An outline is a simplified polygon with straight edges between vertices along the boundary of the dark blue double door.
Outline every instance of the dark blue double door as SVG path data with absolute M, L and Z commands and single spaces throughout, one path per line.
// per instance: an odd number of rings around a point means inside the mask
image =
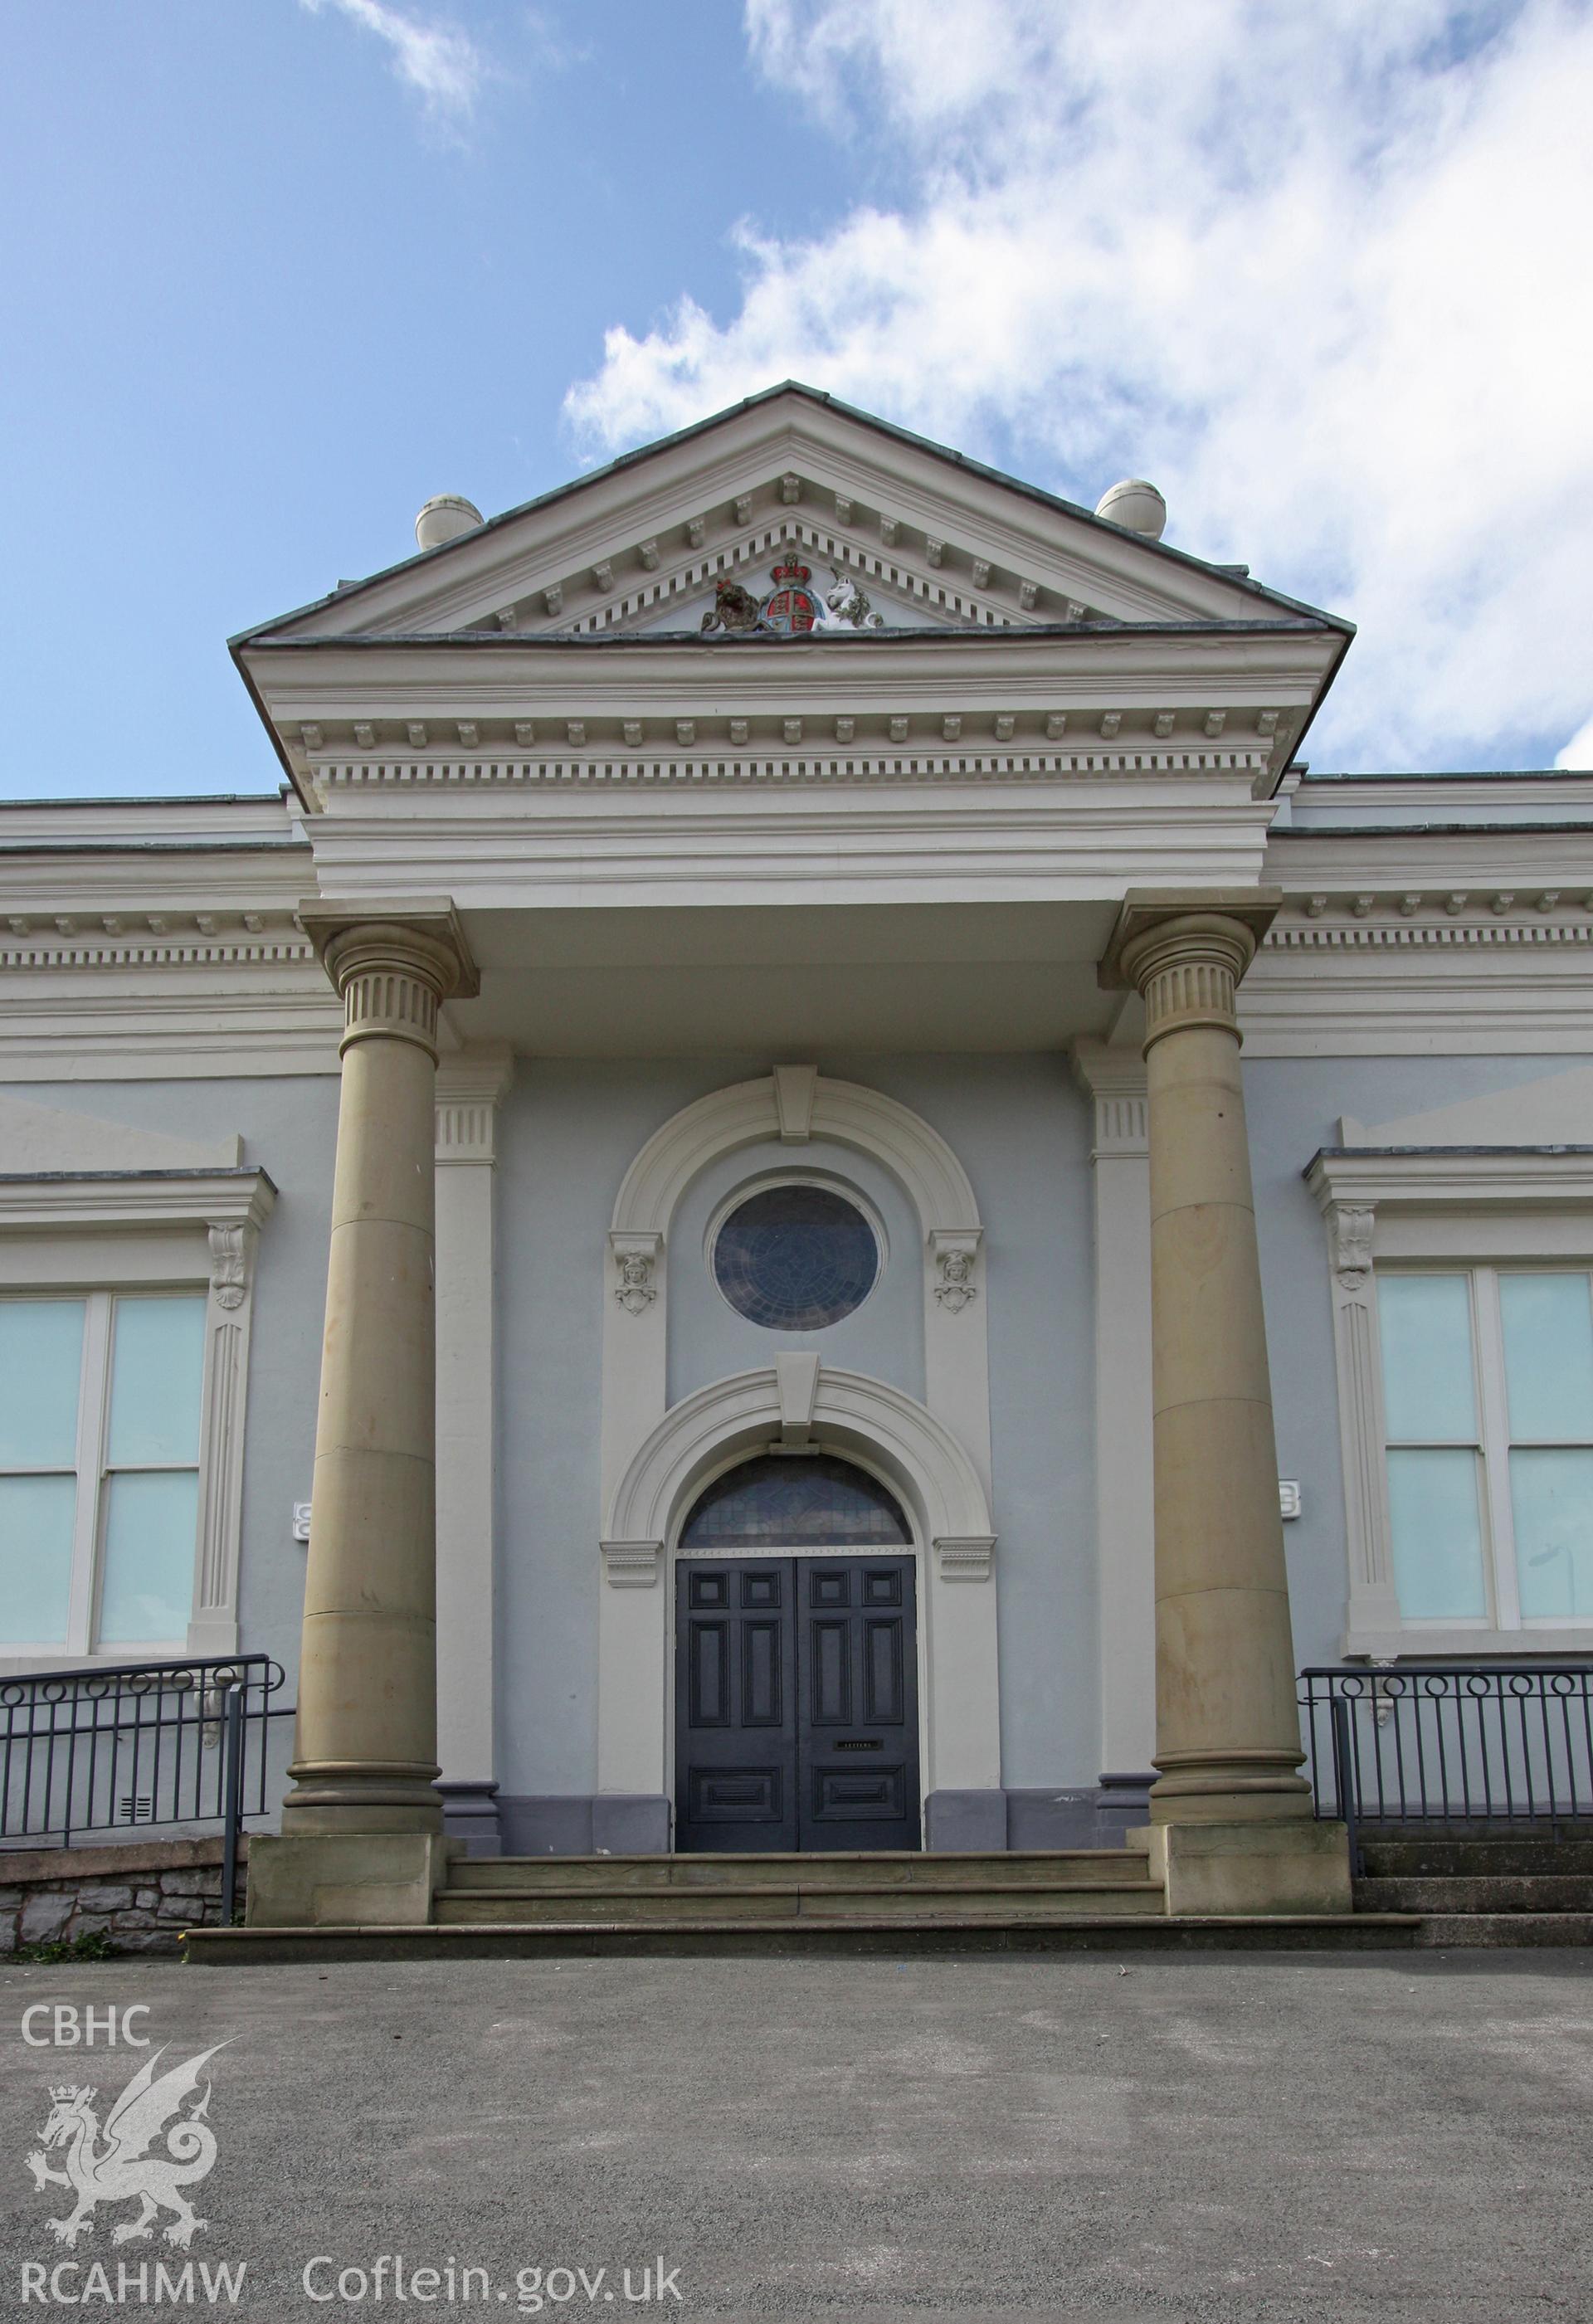
M 694 1852 L 917 1849 L 920 1839 L 915 1569 L 910 1556 L 789 1557 L 681 1561 L 677 1564 L 677 1849 Z

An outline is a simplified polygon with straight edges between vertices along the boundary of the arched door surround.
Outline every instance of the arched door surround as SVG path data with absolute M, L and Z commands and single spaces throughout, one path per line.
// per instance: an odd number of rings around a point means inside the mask
M 603 1544 L 605 1577 L 600 1683 L 600 1789 L 634 1794 L 668 1791 L 668 1610 L 674 1587 L 657 1588 L 661 1567 L 672 1572 L 681 1527 L 706 1486 L 725 1471 L 777 1443 L 814 1447 L 861 1466 L 887 1484 L 910 1518 L 917 1563 L 922 1760 L 925 1789 L 985 1790 L 1000 1784 L 992 1531 L 983 1485 L 965 1451 L 926 1407 L 889 1384 L 794 1356 L 701 1388 L 672 1409 L 638 1449 L 612 1500 Z
M 675 1545 L 687 1508 L 713 1473 L 772 1442 L 819 1446 L 875 1471 L 904 1501 L 917 1532 L 922 1771 L 925 1788 L 985 1792 L 999 1786 L 999 1729 L 990 1489 L 990 1411 L 982 1225 L 968 1174 L 941 1134 L 910 1109 L 877 1091 L 790 1065 L 709 1094 L 667 1120 L 635 1156 L 615 1202 L 608 1240 L 603 1325 L 598 1775 L 600 1793 L 655 1798 L 671 1788 L 670 1615 Z M 867 1153 L 893 1175 L 916 1212 L 922 1249 L 925 1402 L 875 1379 L 824 1368 L 814 1352 L 781 1354 L 769 1366 L 709 1385 L 667 1408 L 667 1323 L 671 1232 L 678 1202 L 700 1172 L 722 1156 L 777 1139 L 796 1161 L 814 1138 Z

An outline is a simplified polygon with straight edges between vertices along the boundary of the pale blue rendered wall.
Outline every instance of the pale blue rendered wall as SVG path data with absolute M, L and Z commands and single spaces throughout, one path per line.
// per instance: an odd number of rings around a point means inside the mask
M 241 1647 L 276 1655 L 289 1672 L 285 1701 L 295 1701 L 306 1550 L 290 1538 L 292 1504 L 310 1498 L 338 1093 L 336 1075 L 206 1081 L 7 1085 L 41 1106 L 199 1141 L 242 1134 L 244 1163 L 264 1168 L 277 1188 L 277 1203 L 261 1234 L 256 1266 L 244 1460 L 240 1573 Z
M 1370 1125 L 1538 1080 L 1586 1062 L 1579 1058 L 1473 1056 L 1369 1059 L 1247 1060 L 1245 1084 L 1281 1474 L 1302 1481 L 1304 1515 L 1285 1527 L 1297 1665 L 1340 1660 L 1348 1588 L 1331 1314 L 1325 1233 L 1320 1212 L 1300 1173 L 1320 1148 L 1339 1143 L 1339 1116 L 1346 1114 Z
M 710 1090 L 769 1071 L 765 1056 L 630 1064 L 523 1060 L 502 1114 L 499 1185 L 501 1381 L 500 1779 L 506 1794 L 587 1793 L 595 1785 L 595 1652 L 599 1523 L 596 1420 L 600 1393 L 603 1240 L 620 1181 L 640 1146 L 673 1112 Z M 840 1053 L 817 1059 L 824 1073 L 876 1087 L 921 1113 L 953 1147 L 971 1177 L 986 1228 L 1005 1778 L 1009 1787 L 1094 1784 L 1098 1771 L 1091 1428 L 1093 1339 L 1090 1111 L 1060 1057 L 851 1058 Z M 735 1317 L 709 1283 L 702 1256 L 704 1231 L 719 1200 L 741 1179 L 806 1164 L 852 1180 L 881 1211 L 893 1254 L 886 1281 L 855 1317 L 809 1342 L 835 1362 L 874 1372 L 922 1396 L 922 1268 L 914 1215 L 887 1172 L 843 1150 L 770 1147 L 713 1166 L 685 1197 L 671 1240 L 670 1395 L 768 1360 L 784 1341 Z

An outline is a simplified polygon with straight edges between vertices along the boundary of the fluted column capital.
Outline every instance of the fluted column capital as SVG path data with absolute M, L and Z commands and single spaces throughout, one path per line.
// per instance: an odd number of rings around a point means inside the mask
M 435 1062 L 438 1011 L 443 1000 L 472 996 L 479 991 L 479 976 L 455 907 L 448 899 L 379 899 L 346 902 L 326 899 L 308 899 L 299 907 L 299 920 L 345 1006 L 345 1028 L 341 1048 L 369 1038 L 392 1038 L 419 1046 Z
M 1144 998 L 1146 1012 L 1146 1052 L 1168 1033 L 1207 1027 L 1238 1037 L 1236 991 L 1283 899 L 1276 890 L 1211 891 L 1130 890 L 1121 908 L 1100 968 L 1100 982 L 1109 989 L 1133 988 Z

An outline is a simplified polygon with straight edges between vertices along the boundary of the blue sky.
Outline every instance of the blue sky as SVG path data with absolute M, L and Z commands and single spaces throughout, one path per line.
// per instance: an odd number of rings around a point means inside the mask
M 459 490 L 491 513 L 789 372 L 1091 503 L 1121 473 L 1150 474 L 1171 503 L 1170 539 L 1358 618 L 1363 632 L 1312 745 L 1318 764 L 1493 765 L 1593 759 L 1593 431 L 1588 416 L 1593 23 L 1584 5 L 1341 1 L 1298 12 L 1244 0 L 605 0 L 602 7 L 498 0 L 167 0 L 28 8 L 12 5 L 0 93 L 0 408 L 5 524 L 0 790 L 14 797 L 274 788 L 278 771 L 224 650 L 226 634 L 407 554 L 421 500 Z

